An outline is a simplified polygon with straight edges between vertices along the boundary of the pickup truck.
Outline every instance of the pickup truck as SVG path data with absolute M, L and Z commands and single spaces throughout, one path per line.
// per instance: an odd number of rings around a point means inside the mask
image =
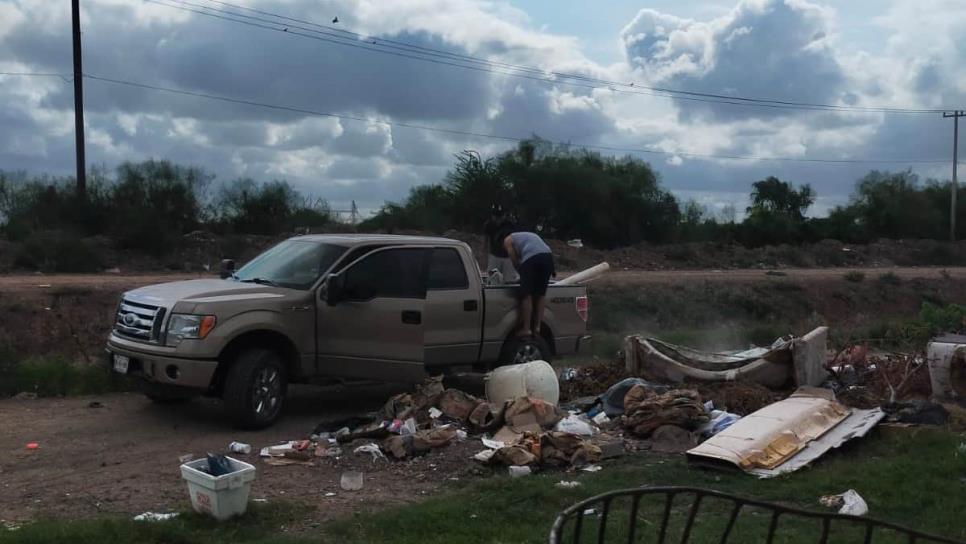
M 261 254 L 236 271 L 229 269 L 218 278 L 172 282 L 142 287 L 122 294 L 107 345 L 107 358 L 114 371 L 135 378 L 149 398 L 158 402 L 176 402 L 200 395 L 220 397 L 236 423 L 245 428 L 260 428 L 272 424 L 282 412 L 288 384 L 359 380 L 418 382 L 428 375 L 458 370 L 484 371 L 496 366 L 577 353 L 585 339 L 588 304 L 585 286 L 549 286 L 546 313 L 540 337 L 517 338 L 515 286 L 486 286 L 469 246 L 459 241 L 432 237 L 372 235 L 305 235 L 288 239 Z

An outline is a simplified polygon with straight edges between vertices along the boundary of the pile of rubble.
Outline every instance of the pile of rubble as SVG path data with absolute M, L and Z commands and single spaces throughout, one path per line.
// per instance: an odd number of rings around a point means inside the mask
M 684 453 L 694 462 L 726 462 L 764 478 L 796 470 L 847 440 L 863 436 L 885 417 L 916 423 L 943 423 L 948 416 L 925 401 L 903 402 L 910 397 L 929 396 L 929 382 L 922 356 L 891 356 L 852 349 L 829 359 L 824 355 L 825 330 L 820 328 L 801 341 L 791 337 L 780 339 L 770 347 L 729 353 L 707 353 L 633 336 L 628 341 L 638 352 L 626 360 L 626 366 L 603 365 L 558 371 L 541 361 L 497 369 L 488 377 L 487 398 L 480 398 L 459 389 L 445 387 L 441 377 L 431 378 L 411 392 L 392 396 L 376 414 L 319 425 L 308 440 L 294 441 L 261 450 L 268 464 L 310 463 L 316 458 L 339 458 L 345 450 L 388 460 L 411 459 L 460 441 L 465 443 L 461 451 L 483 465 L 507 465 L 514 476 L 547 467 L 595 470 L 599 461 L 637 450 Z M 824 366 L 822 374 L 815 371 L 819 354 Z M 808 382 L 822 381 L 820 388 Z

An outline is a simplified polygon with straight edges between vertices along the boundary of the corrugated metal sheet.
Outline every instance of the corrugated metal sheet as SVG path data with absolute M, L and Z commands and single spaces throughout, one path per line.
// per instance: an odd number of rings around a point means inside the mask
M 826 389 L 802 387 L 787 399 L 772 404 L 744 417 L 728 428 L 687 453 L 692 460 L 712 459 L 729 462 L 748 472 L 764 477 L 770 477 L 796 470 L 853 437 L 864 435 L 886 415 L 880 410 L 852 410 L 834 400 L 834 394 Z

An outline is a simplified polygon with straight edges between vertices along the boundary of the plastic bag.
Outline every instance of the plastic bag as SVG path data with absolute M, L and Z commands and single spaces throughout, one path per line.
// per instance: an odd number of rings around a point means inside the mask
M 823 506 L 830 507 L 839 507 L 838 513 L 847 515 L 862 516 L 868 513 L 868 505 L 860 495 L 854 489 L 850 489 L 843 493 L 838 495 L 829 495 L 821 497 L 819 501 Z
M 554 428 L 555 431 L 584 436 L 592 436 L 596 433 L 593 425 L 583 417 L 575 415 L 571 415 L 558 422 Z

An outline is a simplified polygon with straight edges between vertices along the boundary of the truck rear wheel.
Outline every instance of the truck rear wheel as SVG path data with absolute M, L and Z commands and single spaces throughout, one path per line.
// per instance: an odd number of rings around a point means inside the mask
M 550 362 L 552 358 L 552 352 L 546 341 L 541 337 L 527 337 L 525 338 L 515 337 L 507 340 L 504 345 L 498 362 L 498 366 L 514 364 L 519 364 L 539 360 Z
M 281 414 L 287 390 L 287 379 L 283 362 L 276 352 L 264 349 L 253 348 L 241 352 L 230 367 L 226 376 L 223 395 L 223 399 L 231 416 L 240 427 L 247 429 L 259 429 L 271 425 Z

